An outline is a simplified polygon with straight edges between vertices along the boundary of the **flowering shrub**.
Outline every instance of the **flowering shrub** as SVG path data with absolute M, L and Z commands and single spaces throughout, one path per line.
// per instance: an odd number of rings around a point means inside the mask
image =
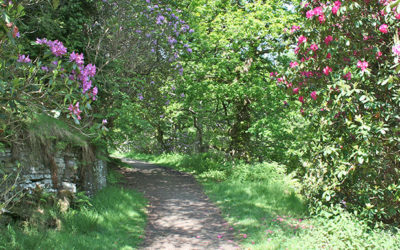
M 36 114 L 45 114 L 58 119 L 73 118 L 76 124 L 80 123 L 84 113 L 91 109 L 91 102 L 97 98 L 98 88 L 94 86 L 93 79 L 96 73 L 96 66 L 91 64 L 84 65 L 83 55 L 73 52 L 69 54 L 62 42 L 56 40 L 38 39 L 33 45 L 38 46 L 47 46 L 43 56 L 35 59 L 21 52 L 21 48 L 18 43 L 17 36 L 13 36 L 15 29 L 9 29 L 7 34 L 2 37 L 0 55 L 0 70 L 2 77 L 0 83 L 0 108 L 2 112 L 0 118 L 0 141 L 7 144 L 12 143 L 20 137 L 25 122 L 34 119 Z M 6 18 L 1 20 L 4 23 L 11 22 L 12 18 L 16 18 L 18 13 L 13 11 L 13 4 L 9 2 L 10 8 L 1 10 Z M 24 8 L 15 7 L 20 12 Z
M 366 218 L 388 222 L 400 222 L 400 211 L 395 208 L 400 206 L 400 156 L 399 152 L 400 118 L 399 52 L 400 44 L 398 37 L 400 10 L 389 1 L 315 1 L 301 4 L 301 11 L 305 16 L 303 28 L 292 30 L 292 36 L 295 43 L 294 50 L 298 60 L 290 65 L 299 63 L 298 67 L 291 67 L 284 76 L 277 76 L 277 84 L 287 89 L 290 98 L 301 103 L 301 111 L 312 123 L 316 136 L 309 146 L 309 155 L 312 162 L 305 162 L 303 172 L 304 179 L 307 189 L 303 191 L 317 202 L 330 203 L 340 203 L 348 209 L 359 212 Z

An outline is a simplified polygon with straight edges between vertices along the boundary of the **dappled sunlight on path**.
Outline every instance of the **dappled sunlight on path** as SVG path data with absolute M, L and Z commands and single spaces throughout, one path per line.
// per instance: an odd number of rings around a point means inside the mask
M 149 199 L 148 216 L 148 225 L 146 229 L 146 238 L 141 249 L 238 249 L 239 247 L 233 241 L 233 235 L 229 231 L 229 226 L 222 218 L 218 209 L 208 198 L 204 193 L 201 187 L 191 175 L 179 172 L 171 169 L 133 160 L 124 159 L 124 161 L 132 166 L 132 169 L 122 169 L 121 171 L 127 179 L 127 186 L 138 190 L 144 193 L 145 197 Z

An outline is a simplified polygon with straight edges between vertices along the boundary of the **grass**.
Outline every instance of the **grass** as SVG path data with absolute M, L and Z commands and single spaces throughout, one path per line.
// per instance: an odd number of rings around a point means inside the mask
M 146 221 L 145 207 L 147 203 L 142 195 L 134 191 L 125 189 L 115 186 L 109 186 L 98 193 L 90 202 L 93 206 L 85 206 L 78 210 L 69 210 L 60 216 L 61 228 L 57 229 L 44 228 L 33 223 L 26 224 L 22 227 L 14 225 L 10 225 L 6 227 L 0 228 L 0 249 L 136 249 L 142 240 Z M 115 179 L 119 177 L 114 173 L 111 178 Z M 50 209 L 48 213 L 57 213 Z
M 396 232 L 386 231 L 378 229 L 372 229 L 353 215 L 339 208 L 332 208 L 312 216 L 308 214 L 305 203 L 300 194 L 296 192 L 300 184 L 294 179 L 284 173 L 284 167 L 274 163 L 267 163 L 251 165 L 240 163 L 225 162 L 210 155 L 205 154 L 192 156 L 175 154 L 166 154 L 158 156 L 132 153 L 123 154 L 118 153 L 114 155 L 148 161 L 194 174 L 202 185 L 209 198 L 220 207 L 223 216 L 231 226 L 230 230 L 233 230 L 240 245 L 246 249 L 362 249 L 400 249 L 400 234 Z

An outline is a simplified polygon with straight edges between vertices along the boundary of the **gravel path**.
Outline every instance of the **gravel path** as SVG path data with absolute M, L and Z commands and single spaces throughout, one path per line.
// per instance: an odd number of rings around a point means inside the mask
M 127 187 L 135 189 L 143 193 L 148 200 L 150 204 L 148 208 L 148 224 L 146 230 L 146 237 L 140 249 L 182 249 L 186 250 L 199 249 L 240 249 L 233 241 L 233 236 L 230 232 L 228 224 L 223 220 L 218 209 L 208 198 L 204 193 L 201 187 L 193 177 L 193 176 L 170 169 L 143 162 L 127 159 L 123 160 L 133 167 L 130 169 L 120 169 L 121 173 L 127 178 Z

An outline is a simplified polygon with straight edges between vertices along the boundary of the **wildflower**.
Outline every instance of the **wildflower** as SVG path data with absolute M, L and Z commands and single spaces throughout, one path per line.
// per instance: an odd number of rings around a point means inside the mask
M 293 94 L 298 94 L 299 92 L 299 88 L 294 88 L 293 90 Z

